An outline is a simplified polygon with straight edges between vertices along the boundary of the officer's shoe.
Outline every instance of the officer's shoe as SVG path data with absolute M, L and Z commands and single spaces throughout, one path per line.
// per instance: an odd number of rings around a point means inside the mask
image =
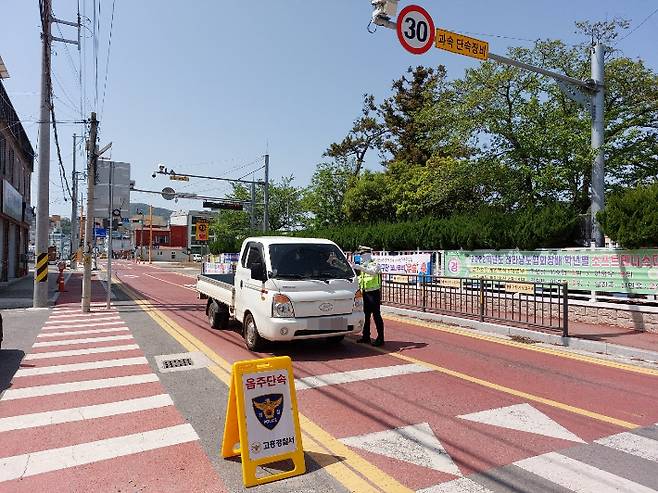
M 371 342 L 370 338 L 361 337 L 355 342 L 360 343 L 371 343 Z
M 372 346 L 376 346 L 377 347 L 382 346 L 384 345 L 384 341 L 383 338 L 377 338 L 373 341 L 372 342 Z

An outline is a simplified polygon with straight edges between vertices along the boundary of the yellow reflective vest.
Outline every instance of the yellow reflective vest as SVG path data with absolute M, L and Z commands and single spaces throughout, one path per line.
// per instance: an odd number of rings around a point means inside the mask
M 359 276 L 359 288 L 363 291 L 372 291 L 377 290 L 381 288 L 381 279 L 380 274 L 370 274 L 364 271 L 360 271 Z M 369 265 L 375 262 L 370 262 Z

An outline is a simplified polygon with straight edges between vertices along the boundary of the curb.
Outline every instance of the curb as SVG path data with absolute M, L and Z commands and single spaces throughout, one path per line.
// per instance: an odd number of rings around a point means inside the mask
M 601 341 L 595 341 L 574 337 L 565 337 L 555 334 L 551 334 L 520 328 L 445 315 L 381 305 L 382 313 L 387 313 L 416 318 L 423 320 L 437 322 L 464 327 L 487 333 L 491 335 L 504 337 L 515 336 L 526 337 L 535 341 L 560 346 L 571 349 L 628 358 L 636 358 L 647 361 L 658 361 L 658 352 L 614 344 Z

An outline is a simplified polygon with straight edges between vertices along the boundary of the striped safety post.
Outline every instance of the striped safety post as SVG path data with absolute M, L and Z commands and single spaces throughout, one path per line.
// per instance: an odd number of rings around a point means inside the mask
M 36 264 L 35 268 L 36 272 L 36 278 L 38 282 L 47 282 L 48 270 L 48 253 L 42 253 L 38 255 Z

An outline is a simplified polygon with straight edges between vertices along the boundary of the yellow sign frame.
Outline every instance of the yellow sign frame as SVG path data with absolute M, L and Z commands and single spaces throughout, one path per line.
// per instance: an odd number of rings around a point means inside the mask
M 208 222 L 202 221 L 195 223 L 196 225 L 195 233 L 195 237 L 197 241 L 208 241 Z M 199 228 L 200 224 L 201 225 L 205 226 L 203 228 Z
M 232 366 L 231 380 L 221 452 L 223 459 L 240 455 L 242 462 L 243 482 L 246 487 L 254 486 L 271 482 L 305 473 L 305 464 L 294 379 L 291 358 L 286 356 L 234 362 Z M 259 459 L 251 459 L 249 455 L 249 442 L 246 417 L 245 398 L 242 377 L 245 374 L 276 371 L 286 371 L 291 404 L 293 425 L 295 429 L 295 450 Z M 258 478 L 255 473 L 258 466 L 290 459 L 295 467 L 291 470 L 278 473 Z
M 437 28 L 435 38 L 435 47 L 441 49 L 458 54 L 482 60 L 487 60 L 489 55 L 489 43 L 485 41 L 481 40 L 443 29 Z

